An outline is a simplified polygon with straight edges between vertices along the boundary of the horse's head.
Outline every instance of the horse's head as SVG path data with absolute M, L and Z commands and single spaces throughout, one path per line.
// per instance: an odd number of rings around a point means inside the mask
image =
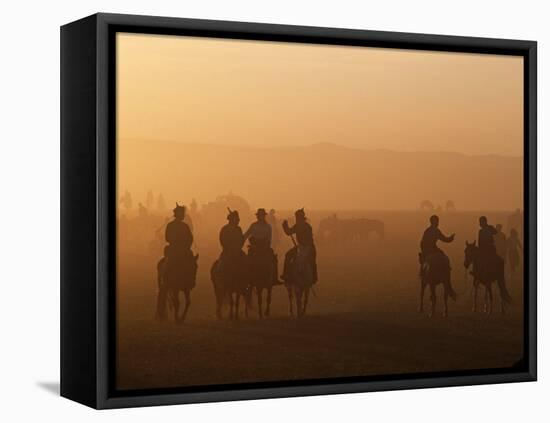
M 478 248 L 476 245 L 476 241 L 469 243 L 467 240 L 465 244 L 464 257 L 464 267 L 468 269 L 473 262 L 474 261 L 477 254 Z

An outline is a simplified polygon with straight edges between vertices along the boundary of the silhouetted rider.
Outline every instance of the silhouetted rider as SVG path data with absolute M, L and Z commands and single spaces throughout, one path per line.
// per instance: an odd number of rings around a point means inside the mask
M 184 206 L 180 206 L 176 202 L 176 208 L 173 209 L 174 219 L 166 225 L 165 236 L 166 241 L 169 245 L 168 254 L 169 258 L 188 255 L 192 256 L 191 247 L 193 243 L 193 235 L 188 225 L 184 222 L 186 209 Z
M 425 230 L 420 243 L 421 251 L 419 255 L 420 263 L 420 277 L 423 278 L 426 276 L 426 271 L 438 273 L 442 276 L 446 291 L 450 293 L 451 298 L 455 299 L 455 294 L 451 284 L 451 268 L 448 256 L 438 247 L 437 242 L 440 241 L 447 243 L 454 241 L 455 234 L 448 236 L 444 235 L 439 228 L 439 217 L 433 214 L 430 218 L 430 226 Z
M 455 234 L 448 236 L 444 235 L 439 228 L 439 217 L 433 214 L 430 218 L 430 225 L 424 232 L 420 243 L 421 253 L 421 260 L 422 265 L 430 255 L 437 254 L 442 254 L 445 258 L 446 264 L 450 270 L 450 261 L 444 252 L 437 245 L 438 240 L 449 244 L 454 240 Z
M 443 233 L 439 228 L 439 216 L 435 215 L 430 217 L 430 226 L 425 230 L 420 243 L 420 276 L 423 276 L 425 268 L 423 264 L 429 262 L 430 258 L 437 254 L 439 254 L 445 264 L 446 267 L 450 272 L 451 268 L 451 264 L 448 257 L 442 249 L 437 246 L 438 241 L 449 243 L 455 239 L 455 234 L 448 236 L 443 235 Z
M 272 234 L 272 229 L 270 225 L 266 220 L 267 213 L 264 208 L 259 208 L 256 213 L 257 221 L 251 224 L 248 230 L 243 235 L 245 241 L 248 239 L 250 243 L 249 250 L 249 256 L 254 260 L 259 259 L 264 254 L 270 255 L 272 261 L 273 271 L 272 273 L 273 277 L 273 284 L 279 283 L 278 278 L 277 258 L 274 253 L 273 249 L 271 248 Z
M 479 219 L 480 229 L 478 233 L 478 244 L 481 255 L 489 256 L 496 255 L 496 250 L 494 237 L 498 232 L 494 226 L 488 224 L 487 217 L 482 215 Z
M 221 228 L 219 236 L 220 243 L 224 251 L 232 252 L 241 250 L 244 244 L 244 238 L 242 230 L 239 225 L 240 221 L 240 217 L 238 211 L 230 211 L 227 217 L 228 223 Z
M 236 210 L 232 211 L 230 210 L 227 216 L 228 223 L 221 228 L 219 235 L 219 240 L 222 247 L 222 252 L 220 256 L 220 262 L 222 267 L 229 262 L 239 260 L 244 257 L 244 253 L 242 250 L 245 240 L 241 227 L 239 226 L 240 220 L 239 214 Z
M 317 282 L 318 278 L 316 258 L 316 249 L 314 244 L 312 227 L 307 221 L 304 209 L 303 208 L 296 211 L 295 214 L 296 223 L 290 228 L 286 219 L 283 223 L 283 229 L 286 235 L 296 235 L 296 241 L 298 245 L 307 248 L 311 262 L 313 277 L 313 283 Z M 296 256 L 298 248 L 294 247 L 286 253 L 284 266 L 283 279 L 288 276 L 289 265 Z

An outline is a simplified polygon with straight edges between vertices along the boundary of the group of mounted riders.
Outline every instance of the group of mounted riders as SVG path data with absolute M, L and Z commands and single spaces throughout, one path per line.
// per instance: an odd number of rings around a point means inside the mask
M 230 318 L 238 318 L 240 299 L 244 299 L 245 313 L 247 315 L 253 291 L 257 292 L 259 317 L 269 316 L 272 287 L 278 285 L 285 285 L 288 291 L 291 315 L 293 312 L 293 299 L 296 299 L 296 309 L 298 316 L 302 316 L 305 312 L 309 290 L 317 281 L 316 249 L 314 244 L 312 227 L 307 221 L 304 208 L 295 211 L 295 224 L 291 227 L 286 219 L 281 226 L 285 234 L 291 237 L 294 245 L 285 255 L 283 275 L 280 282 L 278 271 L 278 259 L 272 247 L 273 228 L 267 220 L 268 215 L 265 209 L 261 208 L 256 211 L 256 219 L 244 234 L 240 225 L 240 217 L 237 210 L 228 209 L 227 224 L 222 227 L 219 234 L 219 239 L 222 249 L 220 256 L 213 264 L 210 272 L 216 295 L 216 313 L 218 318 L 222 317 L 222 305 L 228 303 L 230 310 Z M 166 317 L 166 304 L 172 306 L 177 321 L 184 321 L 190 305 L 190 291 L 194 287 L 198 265 L 198 255 L 194 255 L 191 249 L 193 242 L 193 234 L 185 220 L 186 208 L 176 203 L 173 220 L 167 224 L 165 232 L 166 245 L 163 256 L 157 267 L 159 290 L 157 309 L 157 318 L 161 320 Z M 179 290 L 184 292 L 186 302 L 184 312 L 179 315 Z M 263 291 L 267 291 L 265 310 L 263 303 Z M 247 240 L 249 244 L 247 254 L 243 250 Z
M 288 292 L 290 313 L 294 315 L 293 302 L 296 302 L 296 312 L 299 317 L 305 314 L 310 289 L 317 281 L 316 251 L 312 228 L 308 222 L 303 208 L 295 211 L 295 224 L 291 227 L 286 220 L 282 223 L 283 232 L 291 238 L 294 245 L 285 255 L 283 271 L 280 282 L 278 271 L 278 259 L 272 247 L 273 226 L 267 219 L 268 213 L 262 207 L 256 211 L 256 219 L 243 234 L 238 211 L 228 209 L 227 222 L 220 230 L 219 236 L 222 252 L 211 268 L 210 272 L 216 296 L 216 316 L 221 319 L 224 304 L 229 304 L 229 318 L 238 319 L 240 300 L 244 300 L 244 311 L 247 315 L 253 292 L 257 294 L 259 317 L 269 316 L 272 288 L 277 285 L 284 285 Z M 166 317 L 167 305 L 172 306 L 176 320 L 184 321 L 190 305 L 190 291 L 195 285 L 199 256 L 192 253 L 193 234 L 185 219 L 186 207 L 176 204 L 173 220 L 167 224 L 165 231 L 166 246 L 164 250 L 164 256 L 157 265 L 159 292 L 157 307 L 157 318 L 161 320 Z M 504 266 L 506 251 L 510 251 L 510 258 L 517 260 L 517 250 L 521 245 L 516 231 L 512 230 L 506 246 L 502 247 L 501 225 L 491 226 L 485 216 L 480 216 L 478 242 L 466 243 L 464 263 L 465 269 L 472 268 L 474 299 L 473 309 L 476 309 L 478 286 L 485 286 L 485 312 L 492 312 L 492 283 L 496 281 L 500 292 L 502 313 L 511 299 L 506 287 Z M 425 288 L 430 287 L 431 310 L 429 315 L 434 315 L 436 302 L 436 286 L 441 283 L 444 288 L 444 316 L 448 314 L 447 298 L 456 299 L 456 294 L 451 284 L 451 267 L 449 257 L 436 245 L 440 241 L 446 243 L 454 242 L 455 234 L 446 237 L 439 228 L 439 217 L 434 215 L 430 217 L 430 225 L 424 232 L 421 240 L 419 257 L 421 286 L 420 297 L 420 310 L 422 311 Z M 184 291 L 185 308 L 180 316 L 179 291 Z M 247 240 L 248 244 L 247 254 L 243 249 Z M 266 291 L 266 302 L 264 308 L 263 295 Z
M 512 261 L 517 261 L 519 256 L 517 249 L 522 247 L 516 230 L 512 228 L 510 237 L 507 241 L 501 225 L 493 226 L 489 224 L 486 216 L 480 216 L 479 224 L 478 240 L 471 243 L 466 241 L 466 247 L 464 251 L 464 267 L 466 271 L 472 267 L 470 273 L 473 277 L 473 311 L 476 311 L 477 303 L 477 292 L 480 285 L 485 286 L 485 312 L 492 313 L 492 283 L 497 282 L 501 300 L 501 310 L 504 314 L 506 305 L 511 302 L 511 298 L 507 290 L 505 282 L 505 263 L 507 252 Z M 448 314 L 447 298 L 456 299 L 456 293 L 451 284 L 451 269 L 449 257 L 438 247 L 437 242 L 451 243 L 455 239 L 455 234 L 446 237 L 439 228 L 439 218 L 436 214 L 430 217 L 430 225 L 424 232 L 421 240 L 419 257 L 421 286 L 420 297 L 420 311 L 423 311 L 423 301 L 425 288 L 430 287 L 431 310 L 429 315 L 434 316 L 436 301 L 435 287 L 441 283 L 444 288 L 444 317 Z

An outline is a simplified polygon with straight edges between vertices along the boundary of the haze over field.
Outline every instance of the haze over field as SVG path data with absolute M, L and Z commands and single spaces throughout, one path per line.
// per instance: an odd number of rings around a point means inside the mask
M 472 156 L 458 153 L 420 152 L 398 152 L 386 150 L 367 150 L 322 143 L 306 146 L 266 148 L 183 143 L 170 141 L 143 141 L 132 140 L 119 142 L 119 162 L 120 188 L 130 190 L 139 198 L 144 198 L 148 189 L 162 193 L 168 201 L 187 201 L 194 196 L 199 203 L 209 202 L 221 194 L 233 191 L 247 199 L 255 206 L 293 209 L 302 205 L 312 209 L 417 209 L 421 200 L 427 199 L 444 206 L 446 200 L 452 199 L 461 210 L 511 210 L 521 206 L 523 191 L 522 182 L 523 162 L 521 158 L 495 155 Z
M 466 264 L 465 244 L 477 239 L 482 214 L 494 225 L 501 224 L 506 236 L 523 231 L 522 215 L 523 203 L 523 57 L 509 56 L 117 33 L 116 131 L 118 207 L 116 277 L 117 360 L 116 387 L 123 389 L 155 388 L 464 370 L 519 367 L 523 362 L 523 276 L 517 237 L 509 249 L 506 280 L 514 301 L 506 315 L 495 314 L 473 313 L 473 274 L 479 279 L 484 253 L 472 264 Z M 289 293 L 308 286 L 307 273 L 314 259 L 319 277 L 303 318 L 290 317 Z M 252 299 L 248 317 L 239 321 L 214 319 L 229 316 L 228 307 L 216 308 L 218 299 L 226 302 L 238 283 Z M 262 291 L 278 275 L 285 275 L 285 284 L 274 283 L 271 313 L 266 320 L 260 306 Z M 434 311 L 418 313 L 422 281 L 429 284 Z M 295 210 L 303 207 L 312 231 L 300 220 L 293 239 L 283 220 L 296 223 Z M 419 209 L 423 199 L 431 202 L 440 218 L 441 236 L 433 227 L 425 233 L 434 209 Z M 257 208 L 276 209 L 269 215 L 271 230 L 261 221 L 249 232 Z M 185 223 L 169 222 L 176 202 L 188 206 Z M 459 295 L 443 318 L 443 304 L 452 284 Z M 173 304 L 168 322 L 153 321 L 162 315 L 163 298 Z M 245 241 L 236 224 L 253 237 L 259 226 L 261 242 Z M 182 288 L 189 308 L 178 312 L 176 298 L 182 300 Z M 232 212 L 228 225 L 228 210 L 239 210 L 240 222 Z M 450 266 L 441 254 L 436 255 L 438 245 L 448 257 Z M 286 254 L 297 241 L 301 248 Z M 448 199 L 457 207 L 445 209 Z

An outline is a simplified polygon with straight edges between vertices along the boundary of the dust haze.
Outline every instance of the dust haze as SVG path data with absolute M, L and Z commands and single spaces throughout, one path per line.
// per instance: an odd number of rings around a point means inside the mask
M 522 59 L 515 57 L 204 39 L 200 38 L 119 34 L 117 40 L 117 389 L 133 389 L 198 386 L 511 367 L 520 365 L 523 355 L 523 259 L 523 134 Z M 256 221 L 258 209 L 266 209 L 272 232 L 271 246 L 282 275 L 286 255 L 297 241 L 284 233 L 282 222 L 296 223 L 295 211 L 303 208 L 313 231 L 318 272 L 304 316 L 290 315 L 287 285 L 273 284 L 270 315 L 260 317 L 254 286 L 248 307 L 242 305 L 238 320 L 229 318 L 229 304 L 224 300 L 220 319 L 211 271 L 222 251 L 219 235 L 231 211 L 238 211 L 243 233 Z M 158 322 L 159 262 L 166 254 L 166 227 L 178 206 L 185 207 L 185 221 L 193 235 L 191 250 L 197 257 L 196 279 L 190 291 L 190 305 L 184 321 L 175 321 L 170 303 L 166 319 Z M 505 282 L 513 301 L 501 315 L 499 293 L 493 283 L 494 305 L 490 314 L 484 311 L 484 289 L 479 287 L 478 310 L 472 312 L 475 271 L 464 267 L 466 242 L 478 241 L 479 216 L 486 216 L 491 227 L 500 224 L 508 246 L 503 254 Z M 419 312 L 421 281 L 419 274 L 420 241 L 432 215 L 439 215 L 439 228 L 445 235 L 456 234 L 452 242 L 438 244 L 450 261 L 451 283 L 458 295 L 456 301 L 449 300 L 447 317 L 443 317 L 444 284 L 436 287 L 435 313 L 430 317 L 430 294 L 426 291 L 424 312 Z M 518 243 L 509 241 L 515 230 Z

